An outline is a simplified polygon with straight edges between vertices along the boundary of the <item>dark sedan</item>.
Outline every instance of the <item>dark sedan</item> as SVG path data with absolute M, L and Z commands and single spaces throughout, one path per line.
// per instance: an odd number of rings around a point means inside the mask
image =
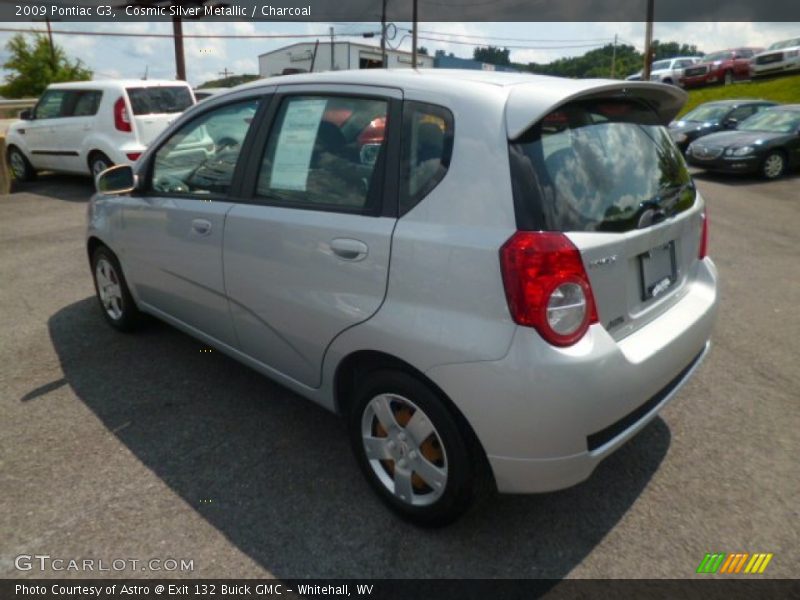
M 673 139 L 682 152 L 696 139 L 706 135 L 727 129 L 736 129 L 738 124 L 760 111 L 777 105 L 777 103 L 758 99 L 733 99 L 706 103 L 699 105 L 680 119 L 672 122 L 669 126 L 670 133 Z
M 717 171 L 747 173 L 759 173 L 767 179 L 775 179 L 781 176 L 788 170 L 800 166 L 800 104 L 773 107 L 760 112 L 740 124 L 737 130 L 720 132 L 708 135 L 690 144 L 686 154 L 687 160 L 691 165 Z

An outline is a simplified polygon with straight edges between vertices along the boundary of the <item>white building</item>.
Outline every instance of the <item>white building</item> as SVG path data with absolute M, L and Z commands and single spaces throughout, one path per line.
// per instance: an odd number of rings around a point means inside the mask
M 333 57 L 331 57 L 331 42 L 320 42 L 315 52 L 315 42 L 304 42 L 295 44 L 259 55 L 259 73 L 261 78 L 290 73 L 312 71 L 312 60 L 314 72 L 373 68 L 382 68 L 381 49 L 377 46 L 343 41 L 333 43 Z M 410 52 L 386 49 L 388 68 L 411 68 L 412 56 Z M 419 68 L 432 68 L 434 64 L 434 57 L 417 54 L 417 64 Z

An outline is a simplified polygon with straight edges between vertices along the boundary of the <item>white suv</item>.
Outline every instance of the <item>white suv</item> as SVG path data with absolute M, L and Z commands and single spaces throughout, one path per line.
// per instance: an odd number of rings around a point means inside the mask
M 20 180 L 32 179 L 38 170 L 45 170 L 96 175 L 114 164 L 130 164 L 136 161 L 151 141 L 160 133 L 182 112 L 196 102 L 189 84 L 177 81 L 136 80 L 107 80 L 52 84 L 46 89 L 34 108 L 20 114 L 21 120 L 10 126 L 6 138 L 8 160 L 15 177 Z
M 652 63 L 650 78 L 651 81 L 657 81 L 662 83 L 679 85 L 684 69 L 693 65 L 701 61 L 702 57 L 677 57 L 661 60 Z M 632 81 L 636 81 L 641 80 L 642 76 L 641 71 L 625 79 Z

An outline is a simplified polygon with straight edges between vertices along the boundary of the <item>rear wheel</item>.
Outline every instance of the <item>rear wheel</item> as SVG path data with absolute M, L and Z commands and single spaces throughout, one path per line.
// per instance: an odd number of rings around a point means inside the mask
M 89 167 L 92 177 L 96 179 L 97 176 L 104 171 L 115 164 L 105 155 L 101 152 L 93 152 L 89 159 Z
M 7 157 L 8 163 L 14 177 L 19 181 L 29 181 L 36 178 L 36 172 L 24 154 L 17 147 L 12 147 L 8 149 Z
M 440 526 L 452 522 L 464 512 L 471 502 L 474 473 L 467 440 L 457 421 L 436 393 L 420 380 L 400 371 L 376 371 L 366 376 L 357 387 L 356 397 L 351 409 L 348 426 L 354 453 L 369 482 L 385 503 L 406 519 L 424 526 Z
M 101 308 L 107 322 L 120 331 L 133 331 L 140 325 L 141 315 L 136 306 L 123 275 L 120 265 L 115 255 L 106 247 L 100 246 L 95 251 L 92 257 L 92 270 L 96 293 Z
M 786 157 L 780 152 L 775 151 L 766 156 L 762 164 L 762 169 L 761 169 L 763 177 L 769 180 L 780 178 L 784 173 L 786 168 Z

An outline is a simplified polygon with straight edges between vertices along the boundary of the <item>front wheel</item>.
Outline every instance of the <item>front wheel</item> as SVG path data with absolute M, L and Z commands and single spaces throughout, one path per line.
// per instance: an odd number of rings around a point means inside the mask
M 30 181 L 36 178 L 36 173 L 32 165 L 21 151 L 17 147 L 13 147 L 8 150 L 7 159 L 14 178 L 20 181 Z
M 734 76 L 732 71 L 726 71 L 724 75 L 724 85 L 731 85 L 734 81 Z
M 417 524 L 427 526 L 441 526 L 456 520 L 471 504 L 475 468 L 471 461 L 467 438 L 456 420 L 439 396 L 420 380 L 401 371 L 377 371 L 370 374 L 358 385 L 348 424 L 352 447 L 363 472 L 382 500 L 403 517 Z
M 765 179 L 771 180 L 780 178 L 784 174 L 786 167 L 786 160 L 783 154 L 779 152 L 772 152 L 765 158 L 762 164 L 762 174 Z
M 101 308 L 106 321 L 116 329 L 127 332 L 135 330 L 141 322 L 141 315 L 136 306 L 123 275 L 120 265 L 116 257 L 108 248 L 102 246 L 97 248 L 92 257 L 92 270 L 96 293 Z

